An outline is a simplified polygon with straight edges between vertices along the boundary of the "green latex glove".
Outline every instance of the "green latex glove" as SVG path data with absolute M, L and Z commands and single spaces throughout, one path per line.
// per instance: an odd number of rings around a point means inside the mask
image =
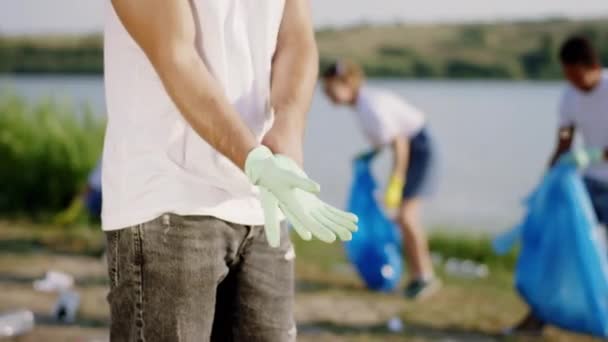
M 596 148 L 588 148 L 586 149 L 580 149 L 572 151 L 565 155 L 564 154 L 563 160 L 568 163 L 571 163 L 583 170 L 593 164 L 601 162 L 604 158 L 604 153 L 602 149 Z
M 260 196 L 265 218 L 265 230 L 269 246 L 278 247 L 280 240 L 280 231 L 279 208 L 293 225 L 300 236 L 305 240 L 310 240 L 313 235 L 321 240 L 329 243 L 335 241 L 335 231 L 339 231 L 339 236 L 347 239 L 351 237 L 350 230 L 356 230 L 356 216 L 342 212 L 328 206 L 319 200 L 314 194 L 319 192 L 319 185 L 308 178 L 304 172 L 299 169 L 295 163 L 286 157 L 275 157 L 268 148 L 261 146 L 252 151 L 247 158 L 245 171 L 252 183 L 258 186 L 260 191 Z
M 322 241 L 329 243 L 334 242 L 337 235 L 343 241 L 348 241 L 352 239 L 352 232 L 358 231 L 357 223 L 358 219 L 356 215 L 335 208 L 320 200 L 315 194 L 294 187 L 292 194 L 285 203 L 278 202 L 278 206 L 285 215 L 300 237 L 305 240 L 310 240 L 312 235 Z M 276 158 L 282 168 L 292 171 L 302 177 L 308 178 L 305 172 L 291 159 L 282 155 L 277 155 Z
M 299 188 L 313 193 L 317 193 L 321 190 L 319 185 L 306 177 L 299 176 L 293 172 L 280 167 L 279 163 L 270 150 L 264 146 L 259 146 L 251 151 L 248 155 L 245 164 L 245 172 L 251 182 L 259 187 L 261 203 L 263 208 L 265 219 L 265 230 L 268 243 L 273 247 L 277 247 L 280 242 L 280 224 L 277 210 L 276 209 L 280 202 L 287 202 L 289 197 L 293 196 L 293 188 Z M 298 210 L 298 208 L 292 208 L 291 210 Z

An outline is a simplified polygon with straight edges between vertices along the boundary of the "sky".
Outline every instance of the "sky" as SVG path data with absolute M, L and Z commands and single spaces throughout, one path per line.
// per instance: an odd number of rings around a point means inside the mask
M 439 22 L 484 21 L 537 18 L 542 17 L 568 17 L 575 18 L 608 16 L 608 2 L 604 0 L 434 0 L 415 1 L 406 0 L 311 0 L 316 27 L 331 26 L 340 26 L 364 22 L 370 23 L 403 21 L 410 22 Z M 110 0 L 1 0 L 0 13 L 0 34 L 70 33 L 97 32 L 102 28 L 104 2 Z M 271 0 L 241 0 L 245 1 L 273 1 Z

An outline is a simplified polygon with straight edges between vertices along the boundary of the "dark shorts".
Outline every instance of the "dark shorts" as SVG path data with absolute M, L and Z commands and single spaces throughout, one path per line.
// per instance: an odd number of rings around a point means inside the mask
M 403 191 L 403 199 L 409 199 L 429 195 L 435 191 L 436 185 L 436 155 L 433 141 L 426 128 L 424 128 L 410 140 L 410 155 L 406 178 L 406 185 Z
M 86 207 L 88 211 L 90 216 L 95 219 L 99 219 L 101 217 L 102 205 L 102 195 L 101 191 L 97 190 L 90 190 L 87 194 L 85 200 Z
M 589 178 L 585 178 L 584 181 L 586 187 L 589 193 L 593 207 L 596 213 L 599 222 L 605 225 L 608 225 L 608 183 L 603 182 Z

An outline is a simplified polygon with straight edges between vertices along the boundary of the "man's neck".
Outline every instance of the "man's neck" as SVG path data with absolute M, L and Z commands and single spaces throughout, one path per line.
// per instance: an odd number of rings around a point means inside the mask
M 583 89 L 584 92 L 589 93 L 596 89 L 601 83 L 602 79 L 602 69 L 600 68 L 592 73 L 590 76 L 591 81 L 589 87 Z

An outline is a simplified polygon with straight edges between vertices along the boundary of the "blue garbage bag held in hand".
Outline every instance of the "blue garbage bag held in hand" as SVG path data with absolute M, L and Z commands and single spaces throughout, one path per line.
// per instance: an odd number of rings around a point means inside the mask
M 374 191 L 377 186 L 370 169 L 370 164 L 375 154 L 367 153 L 354 160 L 354 177 L 351 188 L 348 210 L 359 217 L 357 234 L 353 234 L 353 239 L 345 243 L 345 249 L 350 260 L 354 265 L 369 289 L 380 291 L 390 291 L 396 288 L 400 281 L 403 270 L 401 251 L 401 235 L 394 223 L 384 215 L 374 196 Z
M 521 241 L 521 250 L 516 268 L 515 281 L 517 289 L 529 305 L 536 316 L 548 323 L 570 330 L 608 338 L 608 256 L 604 245 L 598 238 L 598 223 L 588 194 L 576 167 L 565 163 L 561 163 L 548 172 L 540 184 L 527 201 L 528 212 L 522 223 L 511 231 L 497 238 L 494 242 L 495 250 L 505 252 L 519 234 Z

